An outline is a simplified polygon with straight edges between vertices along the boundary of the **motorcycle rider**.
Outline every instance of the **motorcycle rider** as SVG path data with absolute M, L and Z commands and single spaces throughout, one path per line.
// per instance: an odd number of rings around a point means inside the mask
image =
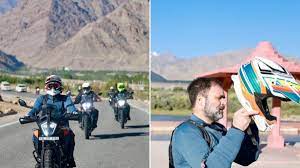
M 92 90 L 89 82 L 86 82 L 82 84 L 82 91 L 76 96 L 75 101 L 74 103 L 77 104 L 81 103 L 83 101 L 90 100 L 97 101 L 101 101 L 101 98 L 93 91 Z M 97 123 L 98 119 L 99 111 L 95 108 L 91 114 L 92 118 L 92 127 L 95 128 L 97 127 Z
M 62 82 L 59 76 L 55 75 L 51 75 L 46 78 L 45 83 L 45 87 L 46 95 L 42 95 L 37 98 L 32 109 L 28 112 L 27 117 L 34 117 L 39 115 L 40 116 L 44 114 L 40 114 L 41 110 L 47 106 L 51 106 L 51 107 L 55 108 L 55 112 L 53 115 L 58 116 L 56 117 L 62 116 L 65 112 L 77 114 L 77 110 L 74 105 L 70 97 L 65 95 L 61 94 L 63 89 Z M 67 121 L 63 121 L 63 129 L 65 130 L 66 134 L 64 134 L 64 141 L 63 139 L 66 155 L 69 163 L 69 167 L 76 167 L 76 166 L 73 154 L 74 151 L 75 141 L 74 139 L 75 135 L 69 126 L 69 122 Z M 38 156 L 38 158 L 41 158 L 41 144 L 38 139 L 39 131 L 41 130 L 35 130 L 32 138 L 35 150 Z M 40 168 L 40 164 L 38 162 L 35 167 Z
M 117 82 L 117 91 L 115 93 L 113 97 L 114 103 L 116 103 L 115 100 L 116 96 L 121 93 L 123 93 L 130 96 L 128 97 L 131 99 L 133 98 L 132 95 L 133 92 L 129 92 L 125 87 L 125 84 L 123 82 L 119 82 L 118 84 Z M 116 105 L 114 105 L 114 110 L 115 120 L 118 120 L 118 113 Z M 129 111 L 128 116 L 128 120 L 131 120 L 130 115 L 130 109 Z M 130 106 L 128 107 L 130 108 Z
M 36 95 L 38 95 L 40 94 L 40 89 L 37 85 L 36 89 L 36 93 L 35 91 Z
M 109 96 L 109 102 L 112 107 L 113 104 L 113 100 L 116 93 L 116 91 L 112 85 L 109 90 L 107 95 Z
M 78 93 L 79 95 L 82 91 L 82 87 L 80 86 L 78 86 L 78 91 L 77 89 Z
M 66 93 L 67 96 L 71 96 L 72 94 L 71 90 L 69 88 Z
M 111 86 L 108 93 L 109 95 L 117 93 L 116 92 L 116 91 L 113 86 Z

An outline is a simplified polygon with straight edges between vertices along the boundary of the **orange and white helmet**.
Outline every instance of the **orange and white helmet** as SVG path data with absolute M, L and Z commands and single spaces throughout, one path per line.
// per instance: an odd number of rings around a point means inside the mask
M 260 131 L 269 131 L 274 123 L 276 123 L 276 117 L 272 116 L 270 113 L 267 102 L 267 98 L 272 97 L 276 97 L 284 101 L 292 100 L 293 102 L 300 103 L 300 86 L 289 72 L 285 68 L 278 64 L 270 60 L 260 57 L 256 57 L 248 63 L 241 66 L 239 70 L 238 75 L 232 75 L 232 79 L 234 83 L 235 92 L 240 102 L 244 108 L 248 111 L 257 111 L 260 113 L 252 117 Z

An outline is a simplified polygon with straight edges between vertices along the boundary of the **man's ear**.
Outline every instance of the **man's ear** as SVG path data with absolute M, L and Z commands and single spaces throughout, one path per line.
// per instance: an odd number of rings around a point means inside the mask
M 204 107 L 205 105 L 205 99 L 206 99 L 203 95 L 199 94 L 197 96 L 197 103 L 201 106 L 199 107 Z

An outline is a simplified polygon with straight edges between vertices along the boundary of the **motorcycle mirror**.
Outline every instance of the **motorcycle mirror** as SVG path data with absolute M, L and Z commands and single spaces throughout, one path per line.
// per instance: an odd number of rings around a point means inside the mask
M 19 118 L 19 122 L 20 124 L 24 124 L 25 123 L 24 119 L 25 120 L 24 118 Z
M 35 117 L 31 118 L 27 116 L 26 118 L 26 116 L 24 117 L 19 118 L 19 123 L 21 124 L 25 124 L 33 122 L 37 120 L 37 118 Z
M 20 106 L 27 107 L 27 105 L 25 101 L 21 99 L 19 99 L 18 102 Z

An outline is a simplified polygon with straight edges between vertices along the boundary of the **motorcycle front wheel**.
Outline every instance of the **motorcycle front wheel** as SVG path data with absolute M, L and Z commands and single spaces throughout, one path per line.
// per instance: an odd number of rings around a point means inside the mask
M 85 139 L 89 139 L 90 133 L 89 129 L 90 127 L 90 121 L 88 116 L 86 115 L 84 115 L 83 120 L 83 125 L 84 131 Z
M 46 149 L 44 153 L 44 156 L 43 161 L 44 165 L 43 168 L 54 168 L 53 157 L 53 151 L 49 149 Z
M 121 128 L 124 129 L 125 121 L 126 123 L 125 119 L 125 115 L 123 111 L 119 111 L 120 116 L 119 120 Z

